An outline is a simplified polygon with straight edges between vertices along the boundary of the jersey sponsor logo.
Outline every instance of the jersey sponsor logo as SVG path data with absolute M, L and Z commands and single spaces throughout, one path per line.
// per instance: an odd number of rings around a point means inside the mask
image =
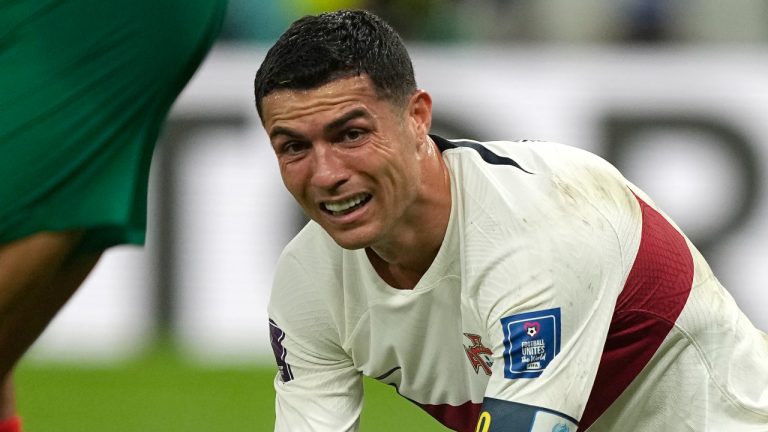
M 285 334 L 272 319 L 269 319 L 270 335 L 272 349 L 274 354 L 279 372 L 280 380 L 283 382 L 290 382 L 294 377 L 290 366 L 286 361 L 287 350 L 285 348 L 282 344 L 282 342 L 285 338 Z
M 465 352 L 471 365 L 477 374 L 479 374 L 479 370 L 482 368 L 485 374 L 489 376 L 492 374 L 491 367 L 493 363 L 492 357 L 493 353 L 490 349 L 483 345 L 481 340 L 481 336 L 475 334 L 465 333 L 463 334 L 470 340 L 471 344 L 470 346 L 464 345 Z
M 541 375 L 560 350 L 561 331 L 560 308 L 524 313 L 505 317 L 500 320 L 504 336 L 504 359 L 505 363 L 504 376 L 509 379 L 526 378 L 535 378 Z

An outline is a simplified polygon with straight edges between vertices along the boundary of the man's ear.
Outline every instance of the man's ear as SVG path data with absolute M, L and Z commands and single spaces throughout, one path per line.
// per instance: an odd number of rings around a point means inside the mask
M 423 90 L 418 89 L 411 97 L 408 107 L 408 111 L 409 119 L 415 128 L 415 130 L 419 136 L 426 136 L 429 132 L 431 128 L 432 116 L 432 100 L 430 94 Z

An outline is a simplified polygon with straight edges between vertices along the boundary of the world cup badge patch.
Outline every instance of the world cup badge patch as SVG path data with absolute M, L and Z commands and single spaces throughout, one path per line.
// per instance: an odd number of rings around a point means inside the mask
M 539 377 L 554 358 L 560 352 L 561 332 L 560 308 L 517 314 L 500 319 L 503 331 L 505 349 L 504 354 L 505 367 L 504 372 L 505 377 L 510 379 Z

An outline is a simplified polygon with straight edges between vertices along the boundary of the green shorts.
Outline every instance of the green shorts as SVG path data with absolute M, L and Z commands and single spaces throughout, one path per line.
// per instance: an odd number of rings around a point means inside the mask
M 220 29 L 226 5 L 224 0 L 21 0 L 0 3 L 0 244 L 38 232 L 85 229 L 91 247 L 103 248 L 122 243 L 142 244 L 145 236 L 148 173 L 154 146 L 169 109 L 208 51 Z

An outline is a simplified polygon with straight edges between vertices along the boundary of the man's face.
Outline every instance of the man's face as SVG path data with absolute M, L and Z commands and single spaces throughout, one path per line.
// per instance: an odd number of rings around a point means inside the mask
M 265 97 L 262 102 L 264 125 L 276 154 L 284 184 L 309 217 L 321 225 L 340 246 L 349 249 L 367 247 L 392 240 L 400 228 L 415 222 L 413 207 L 419 196 L 421 179 L 419 162 L 426 147 L 424 143 L 429 122 L 414 104 L 427 104 L 431 116 L 431 106 L 428 95 L 412 98 L 407 107 L 397 107 L 377 96 L 374 86 L 366 75 L 337 80 L 313 90 L 278 90 Z

